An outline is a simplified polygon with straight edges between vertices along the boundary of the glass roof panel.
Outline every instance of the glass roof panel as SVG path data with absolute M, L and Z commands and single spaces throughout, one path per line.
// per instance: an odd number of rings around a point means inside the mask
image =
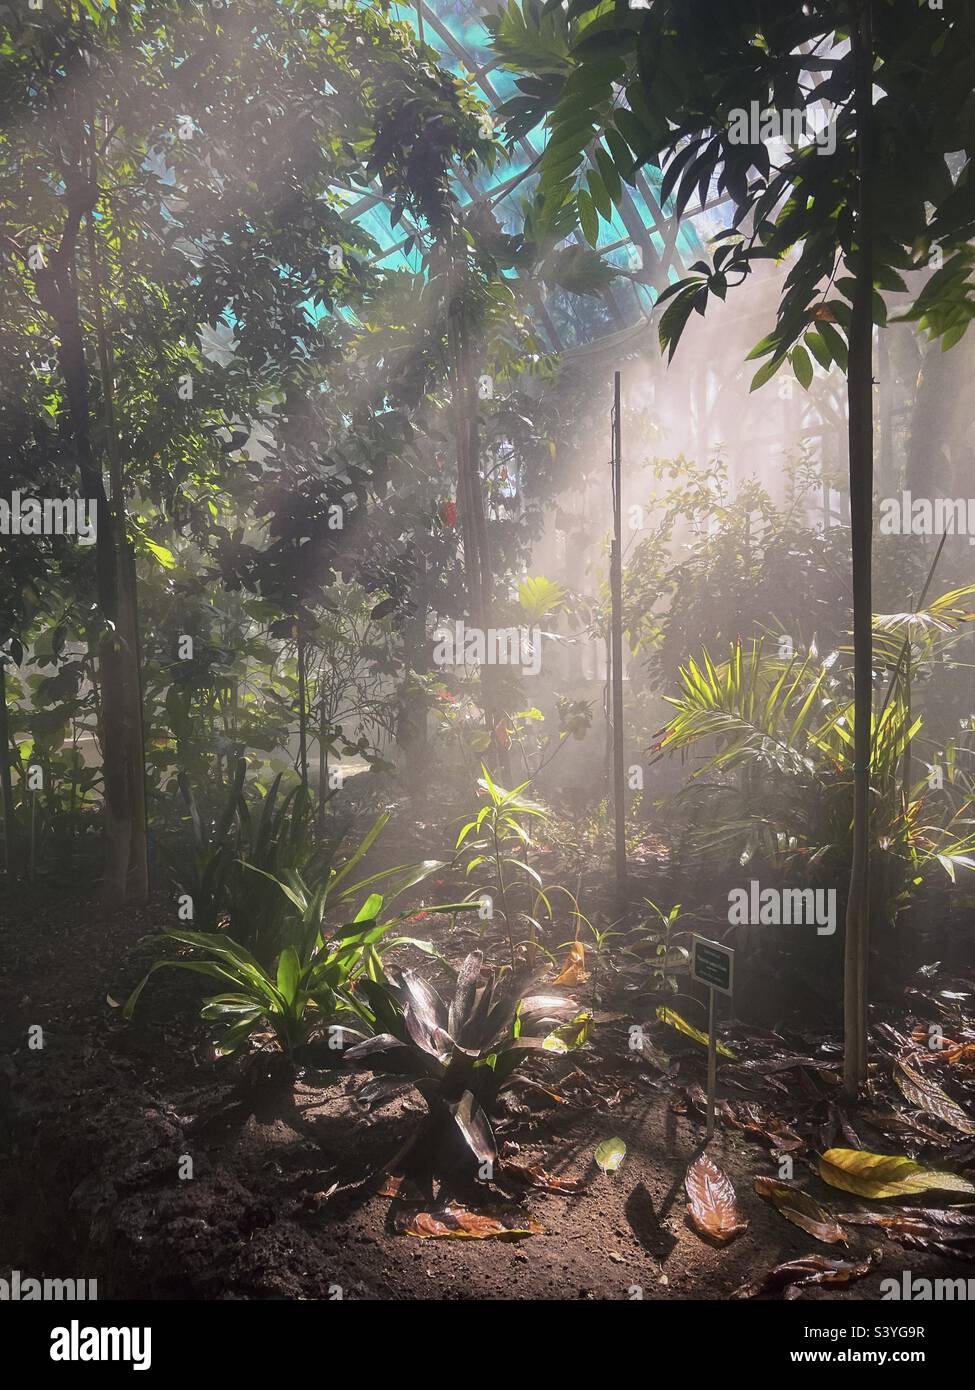
M 655 293 L 701 256 L 707 239 L 730 223 L 726 207 L 718 200 L 686 216 L 679 226 L 659 202 L 660 171 L 647 166 L 638 173 L 635 187 L 624 185 L 624 198 L 609 222 L 601 219 L 597 250 L 610 263 L 628 272 L 616 279 L 599 300 L 560 292 L 544 295 L 546 330 L 556 349 L 571 349 L 649 318 Z M 444 65 L 460 77 L 473 78 L 478 93 L 492 112 L 517 91 L 516 76 L 498 65 L 483 18 L 495 7 L 472 0 L 415 0 L 415 4 L 393 3 L 392 17 L 408 24 L 441 56 Z M 526 173 L 546 142 L 544 126 L 536 126 L 511 152 L 510 160 L 501 160 L 493 173 L 482 173 L 473 181 L 458 171 L 458 195 L 462 203 L 490 198 L 500 227 L 511 233 L 521 226 L 520 201 L 533 193 L 535 175 Z M 410 240 L 413 229 L 406 217 L 393 229 L 388 208 L 378 188 L 375 198 L 348 199 L 348 215 L 361 224 L 382 248 L 378 259 L 390 267 L 417 270 L 420 262 Z

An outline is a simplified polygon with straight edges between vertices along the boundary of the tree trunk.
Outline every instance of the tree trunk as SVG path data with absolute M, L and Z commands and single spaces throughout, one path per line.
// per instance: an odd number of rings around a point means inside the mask
M 450 313 L 449 326 L 458 472 L 458 509 L 464 553 L 469 612 L 475 626 L 483 628 L 486 618 L 482 581 L 482 568 L 479 548 L 480 536 L 477 513 L 482 509 L 478 479 L 471 474 L 477 470 L 471 459 L 471 432 L 469 426 L 470 404 L 468 400 L 464 339 L 462 328 L 463 308 L 457 305 Z
M 134 554 L 125 531 L 124 476 L 119 446 L 114 390 L 114 359 L 105 316 L 105 294 L 94 219 L 89 211 L 86 221 L 87 242 L 93 291 L 95 325 L 104 412 L 104 426 L 112 496 L 111 507 L 116 528 L 116 578 L 118 635 L 121 642 L 122 694 L 126 772 L 129 801 L 129 858 L 126 877 L 126 901 L 142 905 L 149 896 L 144 706 L 142 646 L 138 618 L 138 594 Z M 88 177 L 90 188 L 97 190 L 98 167 L 95 122 L 93 112 L 88 121 Z
M 844 1086 L 848 1095 L 855 1098 L 867 1073 L 867 978 L 870 907 L 870 800 L 872 699 L 873 332 L 872 197 L 869 185 L 873 118 L 872 70 L 873 66 L 870 0 L 865 1 L 852 34 L 856 64 L 855 103 L 858 131 L 858 201 L 856 227 L 856 284 L 852 309 L 848 376 L 850 491 L 852 550 L 854 667 L 854 778 L 853 849 L 845 928 L 844 1003 Z
M 424 772 L 428 744 L 427 727 L 427 697 L 423 688 L 414 683 L 414 675 L 425 673 L 429 668 L 427 644 L 427 613 L 428 607 L 426 557 L 421 553 L 418 557 L 415 587 L 415 611 L 405 629 L 403 646 L 404 674 L 400 689 L 399 708 L 396 736 L 403 760 L 403 769 L 408 786 L 420 788 L 424 785 Z
M 482 631 L 486 642 L 492 616 L 494 584 L 479 465 L 479 437 L 477 417 L 477 389 L 466 313 L 462 303 L 455 303 L 450 312 L 449 326 L 458 464 L 458 508 L 461 524 L 470 612 L 474 625 Z M 486 725 L 491 738 L 492 761 L 506 774 L 509 769 L 507 750 L 497 741 L 496 730 L 502 716 L 497 689 L 497 670 L 486 660 L 480 672 Z
M 131 826 L 126 902 L 139 905 L 146 904 L 149 895 L 146 777 L 143 687 L 142 680 L 143 658 L 137 606 L 138 602 L 134 552 L 126 537 L 122 537 L 119 549 L 119 628 L 123 643 L 123 666 L 126 742 L 126 758 Z M 119 513 L 119 526 L 124 525 Z
M 13 871 L 19 848 L 18 830 L 14 805 L 11 776 L 11 744 L 7 703 L 6 680 L 6 660 L 0 656 L 0 787 L 2 791 L 2 806 L 4 837 L 5 871 L 9 877 Z
M 95 547 L 97 594 L 102 621 L 111 626 L 99 641 L 99 671 L 101 690 L 101 730 L 106 838 L 106 856 L 102 891 L 109 906 L 120 906 L 126 899 L 132 828 L 125 701 L 125 685 L 122 638 L 118 628 L 118 557 L 115 522 L 91 441 L 89 403 L 89 377 L 81 328 L 76 257 L 78 229 L 93 202 L 92 191 L 82 186 L 70 187 L 66 196 L 68 218 L 60 247 L 50 256 L 50 264 L 36 272 L 38 298 L 53 318 L 60 342 L 59 359 L 68 407 L 69 422 L 84 498 L 95 502 L 97 527 Z
M 299 773 L 306 795 L 308 790 L 307 725 L 307 688 L 306 665 L 306 644 L 304 638 L 299 635 L 297 641 L 297 665 L 299 716 Z
M 325 809 L 327 797 L 327 781 L 328 777 L 327 754 L 325 731 L 326 725 L 326 711 L 324 699 L 319 703 L 318 712 L 318 805 L 317 815 L 320 823 L 324 821 Z

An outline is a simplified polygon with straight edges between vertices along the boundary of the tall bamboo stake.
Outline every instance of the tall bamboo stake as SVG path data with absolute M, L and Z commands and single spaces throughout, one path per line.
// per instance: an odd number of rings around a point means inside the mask
M 627 874 L 625 831 L 623 688 L 622 644 L 622 539 L 621 516 L 621 378 L 618 370 L 614 377 L 614 404 L 612 418 L 612 461 L 611 465 L 613 522 L 610 574 L 611 598 L 611 678 L 615 831 L 615 869 L 617 888 L 621 893 L 625 890 Z

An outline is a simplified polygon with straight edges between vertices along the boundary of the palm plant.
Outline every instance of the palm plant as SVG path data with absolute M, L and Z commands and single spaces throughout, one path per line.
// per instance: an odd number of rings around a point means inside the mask
M 801 861 L 809 868 L 829 862 L 832 881 L 847 861 L 856 737 L 854 703 L 836 667 L 837 653 L 821 661 L 815 653 L 787 660 L 768 654 L 761 639 L 746 647 L 739 641 L 732 645 L 727 662 L 715 664 L 707 652 L 680 670 L 681 695 L 668 698 L 675 711 L 655 743 L 655 752 L 687 752 L 710 743 L 705 761 L 676 800 L 706 826 L 692 838 L 698 852 L 725 854 L 745 864 L 759 854 L 776 863 Z M 901 789 L 899 778 L 906 754 L 924 722 L 913 715 L 901 688 L 894 682 L 887 701 L 873 716 L 871 726 L 871 835 L 884 871 L 878 874 L 877 908 L 890 917 L 910 884 L 935 862 L 953 873 L 955 865 L 968 865 L 975 839 L 963 811 L 972 809 L 968 802 L 944 824 L 922 824 L 923 785 Z M 890 620 L 879 619 L 878 666 L 890 651 Z M 957 612 L 960 590 L 938 601 L 937 613 Z M 935 651 L 930 645 L 923 659 L 933 662 Z
M 222 810 L 211 827 L 199 810 L 188 783 L 181 782 L 191 817 L 196 851 L 188 872 L 181 864 L 175 871 L 177 885 L 192 899 L 194 924 L 208 932 L 223 926 L 266 967 L 273 963 L 290 939 L 289 913 L 303 910 L 293 897 L 296 893 L 309 900 L 314 895 L 308 884 L 321 884 L 324 909 L 347 913 L 362 891 L 382 886 L 386 902 L 415 886 L 443 863 L 435 860 L 391 867 L 354 882 L 348 877 L 374 845 L 389 819 L 389 813 L 380 814 L 345 863 L 336 863 L 335 845 L 317 838 L 312 799 L 301 784 L 282 796 L 280 773 L 255 805 L 249 804 L 244 793 L 245 762 L 241 758 Z

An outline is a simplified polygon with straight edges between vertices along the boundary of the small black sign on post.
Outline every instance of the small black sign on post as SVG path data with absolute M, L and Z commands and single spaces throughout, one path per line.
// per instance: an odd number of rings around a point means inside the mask
M 696 935 L 692 939 L 691 978 L 709 987 L 708 1044 L 707 1121 L 706 1140 L 713 1138 L 715 1126 L 716 1080 L 716 1038 L 715 1033 L 716 993 L 732 996 L 734 977 L 734 949 Z

